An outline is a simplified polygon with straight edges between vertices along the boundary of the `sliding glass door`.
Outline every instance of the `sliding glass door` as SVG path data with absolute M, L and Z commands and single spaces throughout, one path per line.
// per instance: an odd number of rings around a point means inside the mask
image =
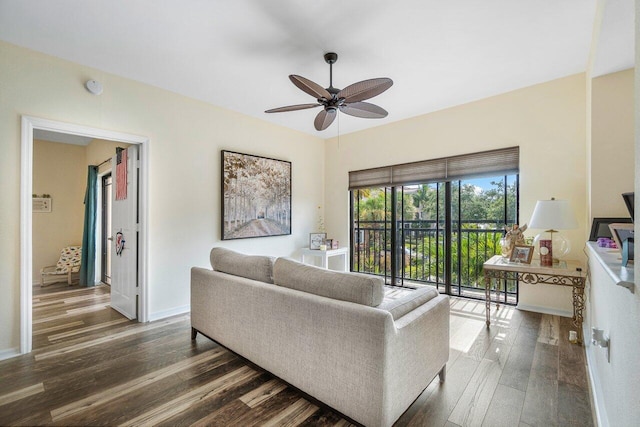
M 504 226 L 517 223 L 518 213 L 518 174 L 484 178 L 466 179 L 410 185 L 364 188 L 351 191 L 352 246 L 351 261 L 352 271 L 379 275 L 384 277 L 387 284 L 406 287 L 435 286 L 441 292 L 458 296 L 484 298 L 484 278 L 482 274 L 482 264 L 493 255 L 500 252 L 499 240 L 504 235 Z M 517 304 L 517 283 L 508 283 L 503 302 Z

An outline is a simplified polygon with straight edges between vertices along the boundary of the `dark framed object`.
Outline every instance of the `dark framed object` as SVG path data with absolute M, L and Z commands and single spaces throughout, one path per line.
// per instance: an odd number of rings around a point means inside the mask
M 309 249 L 314 250 L 319 250 L 321 245 L 325 244 L 327 234 L 325 233 L 310 233 L 310 238 Z
M 589 239 L 589 241 L 597 241 L 597 239 L 603 237 L 607 238 L 612 239 L 612 235 L 608 225 L 615 223 L 630 223 L 632 222 L 631 218 L 614 218 L 608 217 L 606 218 L 594 218 L 593 221 Z
M 626 193 L 622 193 L 622 196 L 626 206 L 630 214 L 632 222 L 634 221 L 634 192 L 630 192 Z
M 258 156 L 222 150 L 221 154 L 222 162 L 222 221 L 221 228 L 223 240 L 276 236 L 291 234 L 291 162 Z
M 613 223 L 609 225 L 613 239 L 616 243 L 618 251 L 622 252 L 623 245 L 624 241 L 630 238 L 634 238 L 634 225 L 629 223 Z
M 534 251 L 534 246 L 519 245 L 515 245 L 510 258 L 510 262 L 515 262 L 519 263 L 530 264 L 531 262 Z

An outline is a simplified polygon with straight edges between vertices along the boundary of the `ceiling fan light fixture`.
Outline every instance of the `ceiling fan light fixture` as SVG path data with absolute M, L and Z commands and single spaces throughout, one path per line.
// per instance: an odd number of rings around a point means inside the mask
M 316 83 L 298 75 L 290 75 L 289 78 L 295 86 L 316 99 L 317 104 L 300 104 L 266 110 L 265 113 L 286 112 L 312 108 L 316 106 L 324 107 L 314 121 L 315 128 L 319 131 L 326 129 L 334 121 L 339 109 L 344 113 L 358 118 L 384 118 L 389 114 L 378 105 L 361 102 L 381 94 L 393 85 L 393 81 L 389 78 L 378 78 L 361 81 L 348 86 L 341 90 L 333 87 L 332 78 L 332 65 L 338 60 L 338 55 L 333 52 L 329 52 L 324 55 L 325 62 L 330 65 L 330 83 L 328 88 L 324 88 Z

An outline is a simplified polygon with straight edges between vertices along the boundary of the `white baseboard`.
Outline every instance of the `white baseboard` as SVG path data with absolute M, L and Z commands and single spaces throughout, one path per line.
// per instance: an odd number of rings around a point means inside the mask
M 184 305 L 186 306 L 176 307 L 171 309 L 153 313 L 151 313 L 149 317 L 149 321 L 154 321 L 178 315 L 185 314 L 190 312 L 190 305 Z
M 566 317 L 573 318 L 573 311 L 560 310 L 546 307 L 535 306 L 523 304 L 519 303 L 516 307 L 517 309 L 545 314 L 556 315 L 562 317 Z
M 7 359 L 21 355 L 19 348 L 11 348 L 13 349 L 0 350 L 0 360 L 4 360 Z
M 603 394 L 601 385 L 595 368 L 594 355 L 593 356 L 594 347 L 589 340 L 591 334 L 588 327 L 584 326 L 583 331 L 584 342 L 587 366 L 587 370 L 589 378 L 589 383 L 591 394 L 597 425 L 600 427 L 609 427 L 608 419 L 602 398 Z

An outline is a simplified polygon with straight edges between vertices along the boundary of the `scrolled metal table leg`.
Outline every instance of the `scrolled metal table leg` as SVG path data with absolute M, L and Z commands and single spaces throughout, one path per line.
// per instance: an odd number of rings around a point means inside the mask
M 486 316 L 486 321 L 487 329 L 490 325 L 490 309 L 491 304 L 490 297 L 490 293 L 492 280 L 489 274 L 485 271 L 485 294 Z
M 582 346 L 583 342 L 583 327 L 582 329 L 583 321 L 584 297 L 584 288 L 575 286 L 573 288 L 573 310 L 574 308 L 573 325 L 576 326 L 578 339 L 576 343 Z

